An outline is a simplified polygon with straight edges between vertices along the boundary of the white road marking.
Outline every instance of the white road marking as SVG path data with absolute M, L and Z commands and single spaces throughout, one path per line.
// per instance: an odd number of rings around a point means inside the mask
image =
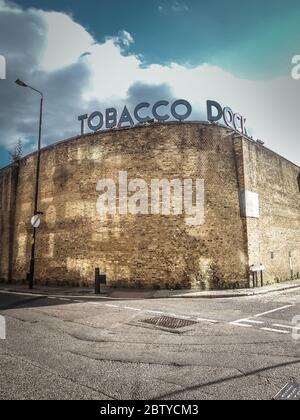
M 244 318 L 243 319 L 239 319 L 235 321 L 229 323 L 234 325 L 237 324 L 241 324 L 245 322 L 249 324 L 258 324 L 260 325 L 265 323 L 261 321 L 254 321 L 254 319 Z
M 63 298 L 59 298 L 60 301 L 68 301 L 69 303 L 70 299 L 64 298 Z
M 244 322 L 248 319 L 244 318 L 243 319 L 239 319 L 231 322 L 228 322 L 231 324 Z
M 229 322 L 229 324 L 234 325 L 242 326 L 251 327 L 251 325 L 247 325 L 246 323 L 250 323 L 250 320 L 246 318 L 242 318 L 244 319 L 240 319 L 235 321 Z
M 143 309 L 136 308 L 127 306 L 120 306 L 112 304 L 104 304 L 100 302 L 87 302 L 93 305 L 105 306 L 110 308 L 114 308 L 133 311 L 138 312 L 143 312 L 152 314 L 157 315 L 162 315 L 179 318 L 180 319 L 189 319 L 194 320 L 198 322 L 205 322 L 209 323 L 216 324 L 220 323 L 221 321 L 203 318 L 199 318 L 195 316 L 189 316 L 173 314 L 169 314 L 165 312 Z M 232 322 L 228 322 L 228 324 L 243 328 L 252 328 L 264 324 L 264 322 L 256 320 L 249 318 L 244 318 Z M 292 329 L 295 328 L 300 331 L 300 327 L 294 327 L 286 325 L 278 324 L 272 324 L 275 328 L 270 328 L 262 327 L 258 329 L 269 332 L 284 334 L 288 334 L 291 332 L 284 329 Z M 287 305 L 282 307 L 278 308 L 262 313 L 252 316 L 256 318 L 290 308 L 295 305 Z M 71 299 L 51 297 L 48 299 L 58 299 L 62 301 L 70 301 Z M 82 303 L 82 301 L 78 300 L 73 300 L 73 302 Z M 276 329 L 281 327 L 282 329 Z
M 123 307 L 123 309 L 131 310 L 134 311 L 138 311 L 138 312 L 143 310 L 141 309 L 130 307 L 125 307 L 127 306 Z
M 48 296 L 41 294 L 34 293 L 18 292 L 12 292 L 8 290 L 0 290 L 0 293 L 3 294 L 10 294 L 23 296 L 38 297 L 45 298 Z
M 145 312 L 154 314 L 159 315 L 164 315 L 164 312 L 150 310 L 146 310 Z
M 178 318 L 180 319 L 189 320 L 193 318 L 189 316 L 179 315 L 173 314 L 169 314 L 168 316 Z
M 215 324 L 219 323 L 219 321 L 213 320 L 202 318 L 196 318 L 197 321 L 202 322 L 206 322 Z
M 229 324 L 236 326 L 250 328 L 254 327 L 252 326 L 254 325 L 244 324 L 243 324 L 239 322 L 232 322 Z
M 273 324 L 274 327 L 283 328 L 293 329 L 300 330 L 300 327 L 286 325 L 280 324 Z
M 220 321 L 203 318 L 198 318 L 195 316 L 189 316 L 174 314 L 170 314 L 165 312 L 143 309 L 136 308 L 127 306 L 121 307 L 116 305 L 110 304 L 105 304 L 106 307 L 115 308 L 119 308 L 124 310 L 128 310 L 138 312 L 143 312 L 152 314 L 157 315 L 163 315 L 177 318 L 181 319 L 185 319 L 187 320 L 189 319 L 194 320 L 200 322 L 206 322 L 216 324 L 220 322 Z M 91 304 L 97 305 L 101 305 L 101 303 L 95 302 L 88 302 Z
M 262 317 L 269 314 L 273 313 L 289 308 L 293 307 L 295 305 L 288 305 L 272 310 L 262 313 L 255 315 L 253 316 L 256 317 Z
M 264 331 L 271 332 L 285 334 L 290 334 L 290 332 L 288 331 L 281 330 L 270 328 L 262 328 L 260 329 Z
M 261 327 L 258 329 L 268 332 L 270 332 L 282 334 L 291 334 L 289 333 L 291 332 L 286 329 L 291 329 L 291 330 L 295 328 L 300 331 L 300 327 L 294 327 L 286 325 L 280 324 L 272 324 L 272 326 L 277 328 L 273 328 Z M 249 328 L 256 326 L 257 327 L 260 325 L 265 324 L 265 323 L 261 321 L 257 321 L 250 319 L 239 319 L 241 320 L 234 321 L 229 323 L 230 325 Z M 290 307 L 295 305 L 290 305 L 285 307 L 283 308 L 285 308 Z M 280 310 L 278 309 L 271 312 L 272 313 L 275 311 Z M 278 328 L 283 328 L 279 330 Z M 252 324 L 254 325 L 249 325 Z

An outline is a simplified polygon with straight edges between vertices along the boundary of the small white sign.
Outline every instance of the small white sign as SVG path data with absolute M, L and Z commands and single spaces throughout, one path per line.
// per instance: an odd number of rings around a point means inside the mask
M 242 190 L 241 193 L 241 209 L 242 217 L 257 218 L 261 217 L 260 216 L 259 199 L 259 194 L 257 193 L 246 190 Z
M 4 317 L 0 315 L 0 340 L 5 340 L 6 338 L 6 321 Z
M 250 271 L 252 272 L 256 272 L 263 271 L 265 270 L 265 266 L 263 265 L 254 265 L 250 267 Z
M 31 222 L 32 226 L 35 228 L 39 228 L 41 223 L 41 219 L 39 215 L 36 215 L 32 217 Z

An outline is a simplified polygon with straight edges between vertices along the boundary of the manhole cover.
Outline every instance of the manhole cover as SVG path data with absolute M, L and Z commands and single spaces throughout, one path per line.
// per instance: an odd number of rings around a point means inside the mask
M 162 317 L 158 317 L 146 319 L 141 322 L 149 324 L 159 327 L 161 327 L 171 329 L 178 329 L 190 326 L 196 324 L 197 322 L 185 319 L 172 317 L 164 316 L 160 316 Z
M 276 395 L 274 399 L 277 400 L 300 400 L 300 384 L 298 383 L 293 383 L 295 382 L 288 384 Z

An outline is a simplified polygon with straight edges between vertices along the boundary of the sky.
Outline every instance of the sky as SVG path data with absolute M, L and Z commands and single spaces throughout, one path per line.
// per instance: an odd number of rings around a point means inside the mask
M 9 163 L 9 152 L 21 137 L 25 154 L 35 149 L 37 139 L 39 106 L 38 95 L 13 83 L 18 77 L 45 93 L 45 110 L 43 124 L 43 146 L 80 134 L 78 115 L 114 106 L 121 110 L 125 103 L 131 109 L 142 100 L 152 102 L 162 99 L 187 99 L 193 106 L 192 120 L 206 120 L 205 105 L 207 99 L 215 100 L 247 117 L 248 132 L 256 139 L 262 139 L 268 147 L 300 165 L 300 80 L 291 79 L 292 57 L 300 54 L 300 0 L 205 1 L 201 0 L 159 0 L 143 1 L 133 0 L 108 2 L 103 0 L 23 0 L 13 2 L 0 0 L 0 54 L 6 58 L 6 80 L 0 80 L 0 167 Z

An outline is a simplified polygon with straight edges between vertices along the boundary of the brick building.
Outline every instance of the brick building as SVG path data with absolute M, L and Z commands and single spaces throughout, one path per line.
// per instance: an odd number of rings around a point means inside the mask
M 261 143 L 235 133 L 223 126 L 200 123 L 185 122 L 156 124 L 128 129 L 118 129 L 77 137 L 43 149 L 41 159 L 41 181 L 39 210 L 44 213 L 37 235 L 36 252 L 36 279 L 40 284 L 83 285 L 92 284 L 96 266 L 106 273 L 111 286 L 133 287 L 176 288 L 199 287 L 209 289 L 249 286 L 251 265 L 261 264 L 265 266 L 264 279 L 267 284 L 300 276 L 300 168 L 267 148 Z M 99 194 L 95 189 L 100 178 L 117 178 L 119 171 L 127 171 L 129 177 L 145 179 L 202 178 L 205 183 L 205 223 L 200 226 L 188 226 L 182 216 L 138 215 L 100 217 L 96 210 L 96 204 Z M 32 228 L 30 224 L 33 206 L 34 174 L 36 155 L 32 154 L 22 159 L 19 165 L 12 165 L 0 170 L 0 280 L 23 282 L 29 267 Z

